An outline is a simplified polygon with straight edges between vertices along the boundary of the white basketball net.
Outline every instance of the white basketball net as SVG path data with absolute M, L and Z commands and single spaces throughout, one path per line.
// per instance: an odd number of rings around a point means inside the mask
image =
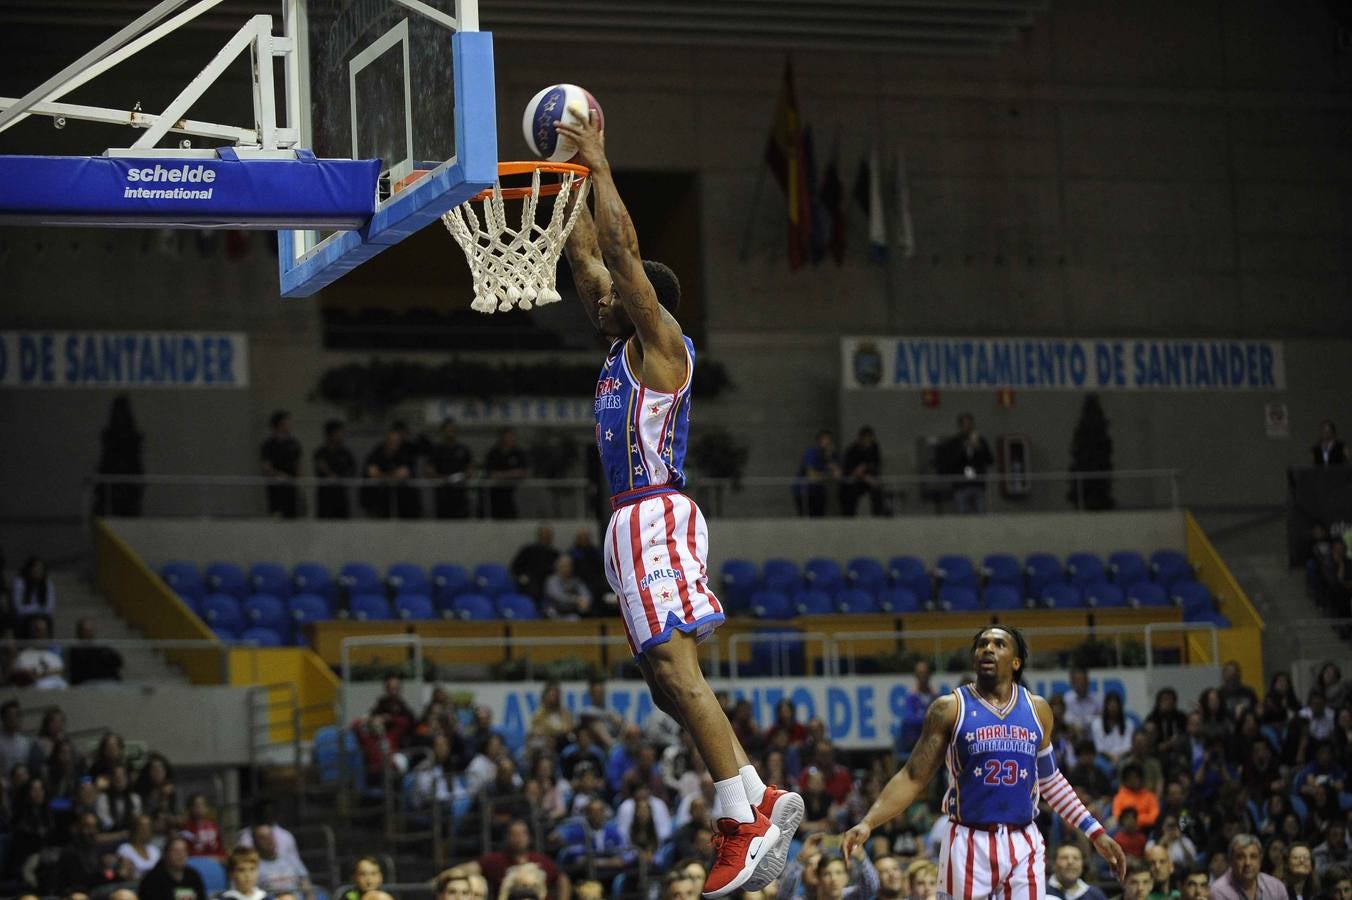
M 500 183 L 495 183 L 491 195 L 481 202 L 467 201 L 442 216 L 442 221 L 464 251 L 472 275 L 475 293 L 471 308 L 484 313 L 509 310 L 516 307 L 526 310 L 559 300 L 560 295 L 555 288 L 557 262 L 580 209 L 586 198 L 587 179 L 572 172 L 560 172 L 560 189 L 554 197 L 550 219 L 544 227 L 536 223 L 536 210 L 540 200 L 540 169 L 533 169 L 530 193 L 523 198 L 522 220 L 518 228 L 507 223 Z M 475 209 L 480 204 L 483 210 L 482 219 Z M 575 191 L 578 200 L 569 204 Z

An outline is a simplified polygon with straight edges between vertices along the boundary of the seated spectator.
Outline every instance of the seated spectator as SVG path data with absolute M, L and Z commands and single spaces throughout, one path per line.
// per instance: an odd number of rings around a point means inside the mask
M 363 856 L 358 859 L 354 866 L 351 879 L 353 887 L 341 895 L 340 900 L 360 900 L 370 891 L 378 890 L 383 885 L 383 871 L 378 860 L 371 856 Z M 464 893 L 467 897 L 469 893 L 467 881 L 464 888 Z M 442 893 L 442 888 L 438 887 L 437 894 Z
M 415 713 L 402 696 L 402 680 L 396 676 L 390 676 L 385 679 L 383 692 L 371 709 L 370 715 L 384 717 L 384 732 L 395 749 L 404 750 L 413 734 L 417 719 Z
M 1312 854 L 1309 845 L 1297 841 L 1288 847 L 1286 855 L 1286 876 L 1284 880 L 1289 900 L 1314 900 L 1323 896 L 1323 892 L 1319 875 L 1314 871 Z
M 575 777 L 577 767 L 584 763 L 590 763 L 598 773 L 606 768 L 605 755 L 595 744 L 595 728 L 580 728 L 576 730 L 574 742 L 564 748 L 560 757 L 563 774 L 570 780 Z M 582 718 L 586 719 L 585 709 Z
M 877 896 L 879 885 L 877 872 L 862 847 L 855 850 L 853 860 L 859 868 L 860 883 L 850 886 L 850 870 L 845 860 L 835 853 L 817 853 L 814 867 L 815 883 L 812 895 L 817 900 L 847 900 L 851 898 L 872 898 Z M 800 895 L 800 882 L 806 888 L 805 866 L 796 860 L 787 864 L 778 882 L 778 896 L 782 898 L 792 898 Z
M 351 726 L 362 756 L 367 785 L 371 787 L 382 787 L 387 773 L 401 771 L 407 764 L 407 758 L 399 752 L 395 740 L 386 730 L 387 717 L 377 714 L 359 717 Z
M 698 882 L 684 871 L 677 869 L 667 873 L 662 882 L 661 900 L 698 900 L 704 883 Z
M 27 782 L 22 793 L 16 797 L 10 820 L 10 843 L 5 872 L 12 878 L 17 877 L 22 870 L 33 864 L 43 848 L 58 841 L 56 820 L 49 803 L 49 796 L 44 780 L 34 777 Z
M 544 872 L 549 900 L 558 900 L 561 891 L 571 894 L 571 882 L 548 857 L 532 849 L 531 827 L 524 821 L 518 820 L 511 823 L 506 833 L 503 850 L 485 853 L 476 860 L 459 867 L 465 874 L 482 875 L 487 879 L 490 894 L 496 896 L 510 867 L 524 863 L 533 863 Z
M 825 516 L 827 501 L 826 481 L 840 478 L 841 470 L 834 443 L 834 434 L 829 430 L 824 429 L 818 432 L 815 443 L 803 451 L 797 471 L 797 479 L 793 488 L 794 501 L 799 514 L 811 517 Z
M 1065 900 L 1107 900 L 1104 894 L 1099 888 L 1090 885 L 1083 880 L 1084 858 L 1079 848 L 1072 844 L 1063 844 L 1057 848 L 1053 859 L 1052 874 L 1049 879 L 1046 891 L 1047 895 Z
M 834 829 L 839 810 L 826 786 L 825 778 L 821 770 L 813 766 L 804 769 L 800 782 L 800 790 L 803 797 L 805 810 L 799 833 L 805 836 L 830 832 Z
M 1324 876 L 1324 882 L 1328 896 L 1333 900 L 1352 900 L 1352 875 L 1346 868 L 1336 867 L 1327 871 Z M 1192 898 L 1185 898 L 1185 900 L 1192 900 Z
M 291 863 L 294 868 L 304 873 L 308 879 L 308 872 L 300 856 L 297 842 L 293 834 L 278 822 L 271 801 L 265 800 L 258 804 L 255 819 L 258 823 L 268 825 L 277 856 Z M 236 845 L 257 848 L 254 838 L 255 828 L 246 827 L 239 832 L 236 839 Z
M 541 868 L 531 863 L 526 863 L 513 866 L 506 873 L 498 894 L 499 900 L 545 900 L 548 892 L 546 876 Z
M 105 789 L 110 781 L 113 770 L 120 766 L 125 767 L 126 761 L 125 742 L 119 733 L 107 730 L 101 737 L 88 766 L 88 774 L 98 780 L 100 787 Z
M 1187 871 L 1182 880 L 1180 892 L 1181 900 L 1209 900 L 1210 895 L 1211 879 L 1207 869 L 1197 864 Z
M 536 783 L 539 789 L 538 810 L 549 822 L 555 822 L 569 814 L 573 791 L 571 784 L 561 776 L 555 756 L 551 754 L 541 754 L 536 759 L 531 771 L 531 781 Z
M 922 729 L 924 717 L 931 703 L 938 697 L 931 683 L 932 667 L 928 660 L 920 659 L 914 663 L 913 672 L 916 682 L 914 687 L 906 696 L 904 712 L 895 737 L 895 751 L 899 761 L 905 762 L 919 737 Z M 800 739 L 792 743 L 802 743 Z
M 60 891 L 82 890 L 89 891 L 99 886 L 113 882 L 112 874 L 116 866 L 111 854 L 98 842 L 99 828 L 97 816 L 87 812 L 77 816 L 71 827 L 71 840 L 61 852 L 57 868 L 58 872 L 57 887 Z
M 500 735 L 490 734 L 486 742 L 481 749 L 471 760 L 466 768 L 464 777 L 467 791 L 472 795 L 478 795 L 497 774 L 498 763 L 505 758 L 510 758 L 505 744 Z
M 1174 866 L 1168 852 L 1165 848 L 1148 843 L 1144 855 L 1144 859 L 1150 870 L 1153 884 L 1147 900 L 1178 900 L 1180 892 L 1173 887 Z
M 527 746 L 536 751 L 557 752 L 575 728 L 575 722 L 571 711 L 563 704 L 561 688 L 558 682 L 550 681 L 542 690 L 539 706 L 532 717 L 527 739 Z
M 1346 448 L 1343 441 L 1337 436 L 1336 427 L 1332 420 L 1326 418 L 1320 422 L 1319 438 L 1311 449 L 1313 465 L 1317 467 L 1338 466 L 1347 464 Z
M 639 755 L 633 766 L 625 772 L 622 781 L 622 789 L 627 792 L 633 792 L 641 787 L 649 790 L 652 796 L 665 801 L 667 794 L 667 789 L 661 768 L 658 762 L 656 749 L 650 743 L 645 743 L 640 747 Z
M 263 900 L 270 895 L 258 885 L 260 859 L 257 850 L 247 847 L 236 847 L 227 858 L 225 864 L 230 887 L 216 896 L 215 900 Z
M 28 763 L 33 749 L 33 740 L 21 731 L 21 705 L 17 700 L 11 699 L 0 705 L 0 776 L 8 776 L 16 765 Z
M 49 575 L 45 562 L 37 556 L 29 556 L 14 580 L 11 599 L 17 623 L 17 633 L 19 637 L 34 640 L 45 640 L 52 634 L 56 598 L 54 584 Z M 38 620 L 46 621 L 46 631 L 40 636 L 33 631 L 32 624 Z
M 1173 688 L 1165 687 L 1157 691 L 1153 708 L 1146 718 L 1144 724 L 1154 727 L 1158 749 L 1161 754 L 1170 754 L 1181 748 L 1182 739 L 1186 732 L 1187 718 L 1178 708 L 1177 692 Z
M 625 723 L 624 717 L 609 707 L 607 700 L 607 679 L 597 676 L 593 676 L 588 679 L 586 704 L 578 711 L 580 728 L 579 737 L 582 730 L 590 731 L 597 744 L 604 749 L 609 749 L 620 737 L 624 729 Z
M 1313 849 L 1312 857 L 1315 870 L 1321 877 L 1333 867 L 1347 868 L 1352 861 L 1344 822 L 1335 822 L 1328 823 L 1323 834 L 1324 841 Z
M 136 793 L 141 797 L 142 812 L 153 817 L 156 833 L 163 833 L 178 821 L 178 800 L 172 767 L 161 753 L 152 752 L 147 757 L 138 774 L 135 786 Z
M 1341 793 L 1345 788 L 1347 777 L 1346 771 L 1335 759 L 1334 746 L 1327 742 L 1321 742 L 1313 748 L 1313 761 L 1300 769 L 1292 779 L 1292 788 L 1308 801 L 1313 799 L 1316 787 L 1321 784 L 1330 786 L 1337 792 Z
M 280 853 L 272 824 L 258 824 L 252 828 L 252 844 L 258 855 L 258 886 L 275 896 L 284 893 L 302 894 L 309 898 L 313 896 L 308 870 L 299 859 L 284 856 Z
M 160 861 L 161 851 L 153 839 L 153 823 L 149 816 L 137 815 L 133 823 L 127 841 L 119 845 L 116 852 L 120 861 L 126 863 L 129 869 L 124 876 L 124 880 L 140 881 Z
M 878 900 L 904 900 L 908 895 L 908 887 L 905 867 L 899 857 L 889 854 L 885 854 L 874 859 L 874 865 L 879 877 L 879 889 L 877 894 Z
M 125 765 L 118 765 L 113 768 L 107 789 L 100 794 L 95 805 L 95 810 L 102 832 L 118 834 L 120 838 L 129 834 L 136 818 L 141 815 L 141 798 L 131 790 L 129 777 Z
M 1134 809 L 1139 826 L 1148 829 L 1154 825 L 1159 815 L 1159 802 L 1157 796 L 1151 791 L 1143 786 L 1143 774 L 1139 765 L 1129 764 L 1122 771 L 1122 785 L 1114 796 L 1112 803 L 1112 816 L 1119 819 L 1126 808 Z
M 1140 858 L 1128 858 L 1127 874 L 1123 884 L 1122 900 L 1147 900 L 1153 883 L 1152 877 L 1148 866 Z
M 556 571 L 556 564 L 560 554 L 554 545 L 554 533 L 551 526 L 541 525 L 537 528 L 535 541 L 520 548 L 510 563 L 510 571 L 515 578 L 518 589 L 538 601 L 542 599 L 547 579 Z
M 180 836 L 173 836 L 167 839 L 160 862 L 141 880 L 137 893 L 138 900 L 206 900 L 206 889 L 201 875 L 188 864 L 189 855 L 187 842 Z
M 1222 684 L 1219 691 L 1229 717 L 1236 721 L 1244 710 L 1258 710 L 1258 700 L 1255 691 L 1242 682 L 1241 667 L 1237 661 L 1232 660 L 1225 663 L 1222 670 Z
M 576 531 L 574 542 L 568 552 L 574 562 L 574 571 L 587 587 L 594 600 L 602 598 L 610 589 L 605 571 L 604 555 L 594 542 L 591 529 L 584 527 Z M 599 602 L 592 602 L 591 615 L 605 615 L 603 605 Z
M 1231 839 L 1225 859 L 1229 867 L 1212 883 L 1211 894 L 1212 900 L 1281 900 L 1287 896 L 1285 885 L 1279 880 L 1260 871 L 1261 847 L 1257 838 L 1250 834 L 1240 833 Z
M 588 803 L 584 813 L 591 842 L 589 863 L 604 880 L 608 880 L 634 863 L 637 857 L 624 832 L 615 819 L 611 818 L 609 809 L 600 799 L 594 799 Z
M 189 841 L 191 856 L 204 856 L 222 859 L 225 855 L 221 840 L 220 827 L 212 815 L 207 796 L 201 792 L 191 795 L 187 809 L 187 815 L 181 826 L 180 832 L 185 839 Z
M 1167 853 L 1174 867 L 1185 871 L 1193 866 L 1198 856 L 1196 847 L 1193 841 L 1181 831 L 1178 816 L 1171 813 L 1161 813 L 1161 825 L 1158 838 L 1147 843 L 1146 850 L 1148 855 L 1153 848 L 1158 848 Z
M 1308 696 L 1307 706 L 1301 709 L 1299 715 L 1309 722 L 1309 735 L 1312 740 L 1324 742 L 1331 739 L 1336 725 L 1336 717 L 1333 711 L 1329 708 L 1325 697 L 1322 691 L 1316 688 L 1311 690 Z
M 1102 715 L 1103 702 L 1098 694 L 1090 690 L 1088 672 L 1082 667 L 1074 667 L 1070 673 L 1070 689 L 1061 694 L 1065 707 L 1065 723 L 1082 736 L 1089 737 L 1092 723 Z
M 1131 750 L 1131 732 L 1127 723 L 1120 694 L 1114 691 L 1104 697 L 1102 713 L 1091 722 L 1091 734 L 1097 753 L 1114 765 Z
M 800 784 L 805 784 L 806 775 L 814 769 L 821 775 L 826 790 L 829 794 L 833 803 L 840 804 L 844 803 L 853 788 L 853 779 L 850 770 L 836 761 L 834 747 L 829 740 L 824 739 L 816 743 L 808 762 L 800 776 Z
M 531 810 L 530 799 L 522 794 L 523 780 L 518 773 L 514 762 L 509 755 L 498 761 L 494 777 L 481 789 L 480 796 L 490 815 L 496 833 L 507 827 L 512 821 L 529 815 Z
M 1343 541 L 1334 540 L 1329 543 L 1329 555 L 1319 562 L 1316 600 L 1335 617 L 1346 618 L 1352 608 L 1352 562 L 1348 560 L 1347 544 Z M 1320 690 L 1316 684 L 1315 691 Z
M 409 799 L 415 809 L 428 809 L 435 804 L 447 808 L 464 789 L 456 786 L 455 777 L 461 768 L 452 754 L 450 737 L 445 733 L 437 733 L 433 739 L 431 754 L 423 758 L 413 769 L 413 780 Z
M 561 553 L 556 559 L 553 572 L 548 576 L 544 583 L 542 600 L 545 614 L 550 618 L 575 619 L 587 614 L 592 605 L 592 596 L 589 588 L 574 572 L 574 564 L 571 556 Z
M 934 900 L 937 894 L 938 873 L 935 864 L 927 860 L 915 860 L 906 869 L 906 879 L 911 900 Z
M 1280 792 L 1283 786 L 1281 767 L 1271 745 L 1266 738 L 1261 737 L 1251 742 L 1241 768 L 1241 778 L 1251 797 L 1257 798 Z
M 638 821 L 643 820 L 649 824 L 643 828 L 651 827 L 657 843 L 664 843 L 672 837 L 673 825 L 670 809 L 662 799 L 654 795 L 647 784 L 638 784 L 634 788 L 630 796 L 620 803 L 615 816 L 617 826 L 628 842 L 629 846 L 638 848 L 640 844 L 633 839 L 633 832 Z
M 1289 673 L 1280 671 L 1271 676 L 1269 687 L 1264 696 L 1260 710 L 1260 719 L 1264 725 L 1283 726 L 1292 715 L 1298 714 L 1302 706 L 1295 694 Z
M 75 685 L 92 682 L 109 681 L 120 681 L 124 663 L 121 654 L 110 647 L 95 644 L 94 619 L 86 617 L 77 621 L 76 638 L 83 643 L 72 647 L 68 651 L 70 684 Z
M 1144 856 L 1146 841 L 1146 833 L 1139 828 L 1137 811 L 1132 807 L 1128 806 L 1115 815 L 1118 825 L 1118 829 L 1112 836 L 1128 856 L 1139 860 Z M 1145 893 L 1149 892 L 1148 884 Z
M 713 835 L 709 825 L 711 807 L 708 801 L 701 795 L 694 795 L 686 807 L 687 816 L 684 822 L 676 828 L 672 835 L 672 841 L 675 846 L 675 855 L 679 857 L 690 856 L 702 851 L 709 846 L 708 842 Z
M 632 768 L 639 758 L 640 750 L 643 745 L 642 732 L 638 725 L 629 722 L 624 728 L 620 741 L 611 749 L 607 762 L 605 772 L 606 781 L 612 791 L 619 792 L 622 788 L 625 774 Z
M 1332 662 L 1327 662 L 1321 668 L 1317 677 L 1315 686 L 1324 694 L 1329 705 L 1338 708 L 1347 704 L 1349 690 L 1352 690 L 1352 684 L 1342 679 L 1341 672 L 1338 666 Z M 1345 531 L 1343 537 L 1345 545 L 1352 544 L 1352 536 Z
M 64 664 L 57 648 L 53 646 L 29 646 L 19 652 L 13 663 L 9 676 L 11 683 L 43 689 L 64 689 L 69 686 L 64 676 Z M 51 637 L 49 620 L 41 616 L 33 616 L 28 620 L 27 629 L 30 641 L 45 642 Z
M 435 900 L 475 900 L 475 896 L 472 886 L 472 878 L 482 876 L 472 876 L 465 874 L 458 867 L 444 871 L 437 876 L 434 883 L 434 890 Z M 483 893 L 484 900 L 488 897 L 486 883 Z M 361 897 L 349 898 L 345 895 L 344 900 L 361 900 Z
M 1129 751 L 1117 761 L 1118 777 L 1128 764 L 1135 764 L 1141 768 L 1143 776 L 1143 786 L 1158 796 L 1162 792 L 1164 785 L 1163 771 L 1153 744 L 1153 740 L 1150 730 L 1143 727 L 1131 735 Z
M 788 745 L 800 745 L 806 740 L 807 734 L 806 726 L 796 720 L 796 708 L 792 700 L 783 697 L 776 705 L 775 712 L 775 719 L 765 732 L 764 741 L 767 746 L 773 744 L 778 734 L 784 732 Z

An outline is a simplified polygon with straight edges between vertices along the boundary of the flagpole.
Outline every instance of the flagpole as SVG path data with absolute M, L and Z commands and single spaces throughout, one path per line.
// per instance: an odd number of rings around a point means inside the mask
M 745 263 L 749 257 L 751 240 L 754 228 L 755 217 L 762 195 L 768 169 L 763 165 L 758 167 L 760 171 L 748 210 L 747 217 L 742 236 L 738 253 L 738 259 L 739 263 Z

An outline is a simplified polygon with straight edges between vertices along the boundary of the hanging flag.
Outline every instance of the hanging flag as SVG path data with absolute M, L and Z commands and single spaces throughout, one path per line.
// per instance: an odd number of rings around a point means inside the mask
M 788 211 L 788 252 L 790 267 L 795 270 L 800 267 L 809 255 L 811 204 L 807 181 L 806 151 L 801 123 L 797 108 L 791 62 L 786 62 L 783 81 L 765 151 L 765 160 L 786 196 Z
M 821 201 L 817 171 L 814 136 L 811 126 L 804 126 L 803 133 L 807 195 L 809 207 L 808 228 L 808 243 L 812 265 L 817 265 L 825 257 L 827 248 L 827 213 Z
M 821 206 L 829 223 L 829 232 L 827 238 L 827 245 L 831 254 L 837 265 L 843 264 L 846 244 L 846 223 L 844 190 L 839 173 L 839 139 L 833 143 L 831 156 L 822 176 L 822 182 L 818 195 Z
M 866 202 L 865 206 L 868 216 L 868 230 L 870 249 L 870 258 L 877 263 L 885 260 L 887 248 L 887 232 L 882 197 L 880 157 L 879 149 L 876 144 L 870 149 L 866 169 L 867 175 Z
M 898 218 L 898 225 L 895 241 L 904 259 L 913 258 L 915 250 L 913 229 L 910 206 L 909 189 L 905 166 L 904 153 L 898 151 L 895 163 L 896 183 L 896 211 Z

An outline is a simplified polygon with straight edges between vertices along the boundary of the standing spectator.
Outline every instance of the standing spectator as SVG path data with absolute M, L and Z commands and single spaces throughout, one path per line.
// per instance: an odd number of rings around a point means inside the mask
M 188 843 L 180 836 L 171 836 L 166 842 L 160 862 L 142 879 L 137 892 L 138 900 L 206 900 L 206 889 L 201 875 L 188 865 Z
M 1091 722 L 1091 733 L 1097 752 L 1108 759 L 1114 765 L 1131 750 L 1131 733 L 1128 728 L 1120 694 L 1114 691 L 1108 693 L 1104 699 L 1102 713 Z
M 1056 850 L 1053 862 L 1053 874 L 1049 877 L 1046 894 L 1061 900 L 1107 900 L 1100 888 L 1087 884 L 1083 879 L 1083 856 L 1079 848 L 1072 844 L 1063 844 Z
M 1313 465 L 1317 467 L 1337 466 L 1346 464 L 1347 460 L 1344 442 L 1337 437 L 1335 424 L 1330 419 L 1325 419 L 1320 422 L 1320 429 L 1319 438 L 1311 449 Z
M 1225 663 L 1222 670 L 1222 685 L 1219 690 L 1227 712 L 1232 720 L 1237 720 L 1242 712 L 1246 710 L 1257 711 L 1258 705 L 1257 695 L 1252 689 L 1242 683 L 1240 664 L 1236 661 L 1232 660 Z
M 12 601 L 17 623 L 17 633 L 22 637 L 35 639 L 31 627 L 34 619 L 45 619 L 48 636 L 52 632 L 56 598 L 54 585 L 49 575 L 45 562 L 37 556 L 29 556 L 13 582 Z
M 833 432 L 824 429 L 818 432 L 815 443 L 803 452 L 797 472 L 798 481 L 794 487 L 794 496 L 798 514 L 813 517 L 825 516 L 827 496 L 826 481 L 841 478 L 841 469 L 835 448 Z
M 554 571 L 559 552 L 554 546 L 554 530 L 548 525 L 541 525 L 537 528 L 535 541 L 520 548 L 511 561 L 510 569 L 519 590 L 538 601 L 542 598 L 544 587 L 546 580 Z
M 21 722 L 21 705 L 17 700 L 11 699 L 0 705 L 0 778 L 8 778 L 16 765 L 27 763 L 32 753 L 33 741 L 20 730 Z
M 162 855 L 160 849 L 153 840 L 153 823 L 149 816 L 139 815 L 135 818 L 128 839 L 117 848 L 117 857 L 130 867 L 130 876 L 127 880 L 139 881 L 157 865 Z
M 986 508 L 986 488 L 985 473 L 994 460 L 988 442 L 975 430 L 974 417 L 969 413 L 962 413 L 957 417 L 958 433 L 939 445 L 936 452 L 937 467 L 940 474 L 958 476 L 960 480 L 954 482 L 953 495 L 957 513 L 983 513 Z
M 272 432 L 260 447 L 260 461 L 263 474 L 277 483 L 269 486 L 267 490 L 268 515 L 286 518 L 296 518 L 299 508 L 299 493 L 295 487 L 287 483 L 301 475 L 302 447 L 292 434 L 292 419 L 290 413 L 284 410 L 277 410 L 270 416 L 269 423 Z
M 356 477 L 357 469 L 355 456 L 345 443 L 346 431 L 344 423 L 337 419 L 330 419 L 324 425 L 324 443 L 312 454 L 316 477 L 325 480 L 339 481 Z M 348 484 L 336 483 L 332 484 L 322 484 L 316 488 L 316 513 L 319 518 L 346 519 L 350 517 L 350 495 Z
M 856 440 L 845 449 L 842 466 L 843 475 L 840 491 L 842 514 L 847 517 L 856 515 L 858 502 L 866 493 L 869 498 L 871 515 L 876 516 L 886 515 L 886 510 L 880 478 L 881 472 L 881 455 L 874 430 L 867 425 L 859 429 Z
M 444 484 L 436 488 L 435 498 L 436 514 L 439 519 L 466 518 L 469 514 L 469 496 L 466 482 L 472 475 L 472 451 L 458 440 L 458 428 L 454 419 L 448 418 L 441 425 L 441 440 L 429 449 L 427 462 L 430 477 L 442 480 Z
M 392 512 L 400 518 L 418 518 L 421 513 L 420 497 L 415 489 L 406 483 L 415 472 L 411 461 L 412 449 L 405 446 L 404 432 L 395 426 L 390 426 L 382 442 L 369 453 L 364 462 L 364 476 L 371 483 L 361 489 L 363 506 L 372 517 L 390 519 Z
M 69 680 L 72 685 L 93 682 L 120 681 L 123 664 L 122 656 L 113 648 L 94 644 L 95 636 L 94 619 L 85 616 L 77 622 L 76 637 L 81 643 L 68 650 L 68 662 Z
M 212 816 L 206 795 L 200 792 L 192 795 L 187 806 L 187 814 L 181 826 L 181 834 L 190 843 L 190 856 L 207 856 L 219 859 L 225 855 L 221 840 L 220 826 Z
M 129 398 L 125 395 L 119 395 L 112 401 L 108 421 L 101 434 L 101 448 L 97 471 L 101 475 L 124 476 L 139 476 L 144 474 L 142 455 L 143 436 L 136 428 Z M 95 494 L 95 514 L 101 516 L 135 517 L 141 515 L 144 485 L 133 483 L 110 483 L 99 482 Z
M 515 519 L 518 515 L 516 499 L 517 483 L 529 477 L 529 471 L 526 454 L 518 445 L 516 431 L 508 426 L 500 431 L 496 442 L 488 451 L 485 461 L 485 475 L 494 484 L 487 492 L 487 515 L 495 519 Z
M 1077 666 L 1070 671 L 1070 689 L 1061 694 L 1065 707 L 1065 722 L 1079 735 L 1087 737 L 1091 735 L 1093 722 L 1102 716 L 1103 702 L 1098 693 L 1090 690 L 1089 677 L 1086 669 Z
M 551 618 L 576 619 L 588 613 L 592 605 L 592 597 L 587 585 L 575 575 L 572 556 L 560 553 L 555 562 L 554 572 L 545 580 L 542 600 L 545 614 Z
M 1286 900 L 1287 894 L 1285 885 L 1278 879 L 1260 871 L 1261 845 L 1257 838 L 1250 834 L 1240 833 L 1230 840 L 1228 852 L 1228 869 L 1211 885 L 1211 900 Z

